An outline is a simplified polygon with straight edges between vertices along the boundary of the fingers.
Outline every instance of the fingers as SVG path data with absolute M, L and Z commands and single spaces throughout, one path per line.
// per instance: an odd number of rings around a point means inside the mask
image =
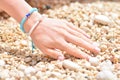
M 63 41 L 57 46 L 56 47 L 63 51 L 65 51 L 65 52 L 78 58 L 84 58 L 88 60 L 89 60 L 90 56 L 87 54 L 83 52 L 79 49 L 78 48 L 73 46 L 73 45 L 70 44 L 65 41 Z
M 65 27 L 66 30 L 71 34 L 83 39 L 84 40 L 90 43 L 91 44 L 95 43 L 92 41 L 84 35 L 79 32 L 68 27 Z
M 93 52 L 94 53 L 98 54 L 100 51 L 101 50 L 97 47 L 84 40 L 81 38 L 77 37 L 73 35 L 68 34 L 67 38 L 66 36 L 66 41 L 67 41 L 74 44 L 84 48 Z
M 99 53 L 100 50 L 97 45 L 95 45 L 95 42 L 91 41 L 88 37 L 88 35 L 83 31 L 82 30 L 76 27 L 73 24 L 66 21 L 65 22 L 70 28 L 66 28 L 69 33 L 67 34 L 66 39 L 69 42 L 82 47 L 95 53 Z M 70 33 L 70 34 L 69 34 Z M 72 35 L 71 35 L 72 34 Z
M 70 23 L 66 21 L 64 21 L 70 28 L 82 34 L 88 38 L 90 38 L 89 35 L 86 34 L 86 32 L 78 28 L 71 23 Z
M 42 48 L 43 49 L 42 52 L 55 59 L 62 60 L 64 59 L 64 56 L 63 56 L 62 51 L 64 51 L 69 54 L 72 55 L 78 58 L 85 58 L 86 59 L 89 60 L 90 56 L 87 54 L 83 52 L 79 49 L 78 48 L 73 46 L 74 46 L 66 42 L 64 39 L 61 39 L 60 41 L 56 42 L 56 45 L 55 46 L 52 46 L 52 45 L 48 47 L 46 46 L 46 47 L 44 46 L 45 48 Z M 62 50 L 62 51 L 59 51 L 59 50 Z M 59 49 L 58 51 L 57 49 Z M 54 48 L 57 48 L 57 49 Z
M 56 49 L 55 49 L 46 48 L 42 49 L 42 52 L 51 57 L 55 59 L 62 60 L 64 60 L 64 56 L 61 51 Z

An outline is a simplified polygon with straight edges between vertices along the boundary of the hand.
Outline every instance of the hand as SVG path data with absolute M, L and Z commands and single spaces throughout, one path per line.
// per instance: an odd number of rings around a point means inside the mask
M 75 45 L 79 46 L 91 51 L 92 52 L 96 54 L 98 54 L 100 50 L 97 46 L 93 45 L 93 43 L 88 37 L 85 32 L 80 29 L 76 27 L 72 24 L 67 22 L 67 21 L 60 20 L 56 19 L 46 18 L 44 19 L 43 20 L 43 21 L 39 23 L 39 24 L 33 32 L 31 36 L 34 43 L 42 52 L 48 55 L 53 58 L 61 60 L 65 59 L 64 58 L 64 56 L 61 51 L 64 51 L 69 54 L 79 58 L 84 58 L 88 60 L 89 60 L 90 56 L 87 54 L 83 52 L 79 49 L 75 47 L 73 47 L 70 43 L 74 44 Z M 62 50 L 60 51 L 57 50 Z

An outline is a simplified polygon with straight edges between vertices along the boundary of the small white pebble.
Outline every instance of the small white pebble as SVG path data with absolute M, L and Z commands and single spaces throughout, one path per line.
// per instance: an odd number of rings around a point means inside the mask
M 27 67 L 25 70 L 26 75 L 27 74 L 30 74 L 36 72 L 36 69 L 32 67 Z
M 41 71 L 39 71 L 36 73 L 36 77 L 41 78 L 43 75 Z
M 89 60 L 89 62 L 92 64 L 90 65 L 97 66 L 99 63 L 99 59 L 95 57 L 91 57 Z
M 107 16 L 103 15 L 96 15 L 94 20 L 99 23 L 104 24 L 104 25 L 111 24 L 111 22 L 109 18 Z
M 113 66 L 111 61 L 109 60 L 107 60 L 99 64 L 100 70 L 105 71 L 103 70 L 113 71 L 114 70 L 114 66 Z
M 69 60 L 64 60 L 62 65 L 63 65 L 64 68 L 67 68 L 73 70 L 78 70 L 80 68 L 79 65 Z
M 5 80 L 16 80 L 15 77 L 10 77 L 12 78 L 5 78 Z
M 46 71 L 46 75 L 49 76 L 51 75 L 51 71 Z
M 115 75 L 110 71 L 102 71 L 98 73 L 96 77 L 97 80 L 117 80 Z
M 10 78 L 9 72 L 10 71 L 6 69 L 1 71 L 0 72 L 0 77 L 1 79 Z
M 56 67 L 52 64 L 48 64 L 48 70 L 50 70 L 50 71 L 54 70 L 54 67 Z
M 117 19 L 119 16 L 119 14 L 115 13 L 110 13 L 110 14 L 113 19 Z
M 61 78 L 62 74 L 58 72 L 51 72 L 51 77 L 54 77 Z
M 70 76 L 65 78 L 67 79 L 65 80 L 74 80 L 76 79 L 72 78 Z
M 31 75 L 30 80 L 36 80 L 38 79 L 34 76 L 32 76 Z
M 32 58 L 31 57 L 27 57 L 23 60 L 26 62 L 28 62 L 32 61 Z
M 45 79 L 48 80 L 60 80 L 56 78 L 47 78 L 49 79 Z
M 90 68 L 91 64 L 89 62 L 85 62 L 84 65 L 85 68 Z
M 18 69 L 21 70 L 25 70 L 27 66 L 21 64 L 21 65 L 18 66 Z
M 4 60 L 0 60 L 0 66 L 4 66 L 6 64 Z
M 4 52 L 4 54 L 9 54 L 9 52 Z
M 29 43 L 25 40 L 22 40 L 20 44 L 24 46 L 27 46 L 28 44 Z

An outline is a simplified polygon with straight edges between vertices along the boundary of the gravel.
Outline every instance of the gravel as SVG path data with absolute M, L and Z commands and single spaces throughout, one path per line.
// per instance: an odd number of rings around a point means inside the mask
M 90 60 L 90 62 L 84 59 L 79 59 L 69 55 L 65 54 L 66 60 L 62 61 L 55 60 L 43 54 L 40 50 L 36 48 L 32 54 L 31 45 L 31 39 L 21 31 L 18 24 L 15 20 L 11 18 L 5 19 L 0 19 L 0 80 L 112 80 L 120 80 L 120 50 L 120 11 L 119 6 L 120 8 L 120 3 L 112 2 L 98 2 L 83 4 L 76 2 L 77 3 L 72 3 L 68 6 L 64 6 L 60 8 L 52 10 L 48 10 L 46 14 L 48 17 L 55 18 L 64 19 L 74 24 L 75 26 L 80 28 L 87 32 L 92 40 L 97 42 L 99 47 L 101 48 L 101 52 L 97 55 L 91 55 L 90 52 L 83 49 L 82 50 L 94 57 L 97 57 L 95 58 Z M 96 60 L 98 61 L 93 61 Z

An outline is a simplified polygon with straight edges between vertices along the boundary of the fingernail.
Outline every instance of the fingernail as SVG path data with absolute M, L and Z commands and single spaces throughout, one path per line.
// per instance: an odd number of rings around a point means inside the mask
M 58 56 L 58 60 L 62 60 L 60 61 L 64 60 L 64 56 Z
M 95 46 L 95 50 L 98 52 L 100 52 L 100 48 L 96 47 Z

